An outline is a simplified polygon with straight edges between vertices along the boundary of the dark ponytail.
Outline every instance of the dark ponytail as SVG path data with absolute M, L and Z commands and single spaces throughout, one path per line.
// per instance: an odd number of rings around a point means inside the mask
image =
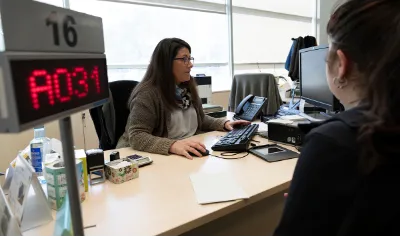
M 332 53 L 339 49 L 342 50 L 351 63 L 350 68 L 356 69 L 360 76 L 357 82 L 365 109 L 365 121 L 359 131 L 359 138 L 361 154 L 360 163 L 365 173 L 369 173 L 386 160 L 394 160 L 395 156 L 400 153 L 400 69 L 400 1 L 396 0 L 348 0 L 333 13 L 327 27 L 327 31 L 331 41 Z

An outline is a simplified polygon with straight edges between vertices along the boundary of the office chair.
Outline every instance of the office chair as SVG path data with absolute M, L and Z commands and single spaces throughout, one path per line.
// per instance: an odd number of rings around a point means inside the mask
M 128 107 L 128 101 L 132 91 L 139 83 L 139 82 L 131 80 L 120 80 L 120 81 L 109 82 L 109 88 L 111 92 L 113 105 L 113 109 L 110 109 L 111 113 L 105 113 L 103 110 L 103 106 L 96 107 L 89 110 L 92 119 L 94 124 L 99 141 L 99 148 L 106 150 L 115 149 L 116 146 L 119 139 L 124 133 L 128 117 L 129 117 L 130 111 Z M 113 126 L 106 122 L 105 114 L 114 114 L 115 120 Z
M 273 74 L 263 73 L 249 73 L 247 74 L 239 74 L 234 76 L 232 84 L 229 102 L 228 111 L 235 112 L 236 108 L 244 98 L 250 94 L 257 96 L 263 97 L 267 97 L 267 103 L 263 111 L 264 115 L 274 115 L 283 103 L 281 98 L 279 92 L 275 78 Z

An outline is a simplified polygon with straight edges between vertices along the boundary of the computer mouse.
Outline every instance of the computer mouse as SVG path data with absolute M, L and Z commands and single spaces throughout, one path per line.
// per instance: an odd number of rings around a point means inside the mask
M 206 149 L 206 152 L 202 152 L 198 150 L 199 153 L 203 155 L 201 156 L 208 156 L 209 154 L 209 150 Z M 194 157 L 198 157 L 198 156 L 191 152 L 189 152 L 190 155 Z

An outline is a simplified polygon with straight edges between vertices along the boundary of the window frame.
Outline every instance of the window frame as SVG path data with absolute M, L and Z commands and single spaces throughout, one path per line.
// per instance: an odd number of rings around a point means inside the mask
M 233 14 L 241 14 L 289 20 L 311 23 L 310 24 L 311 31 L 313 36 L 317 37 L 317 30 L 318 20 L 317 18 L 318 0 L 314 0 L 313 10 L 315 7 L 315 14 L 311 17 L 293 14 L 276 12 L 272 11 L 236 6 L 231 5 L 233 0 L 225 0 L 225 4 L 207 1 L 195 0 L 96 0 L 98 1 L 102 1 L 118 3 L 132 4 L 148 6 L 168 8 L 181 10 L 196 11 L 226 15 L 228 23 L 229 59 L 227 63 L 196 63 L 196 67 L 222 67 L 229 66 L 230 72 L 230 79 L 233 78 L 235 66 L 239 68 L 244 65 L 249 66 L 256 67 L 261 64 L 266 65 L 280 66 L 285 63 L 283 62 L 244 63 L 234 64 L 233 47 L 234 42 L 233 35 L 233 24 L 232 22 Z M 118 65 L 114 65 L 110 64 L 107 69 L 142 69 L 147 66 L 142 64 Z M 63 0 L 63 4 L 65 8 L 70 8 L 69 0 Z M 221 91 L 230 90 L 230 84 L 224 84 L 227 89 L 218 89 L 213 91 Z

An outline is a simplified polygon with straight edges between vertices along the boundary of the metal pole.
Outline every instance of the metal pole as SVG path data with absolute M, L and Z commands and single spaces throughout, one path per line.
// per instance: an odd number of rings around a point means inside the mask
M 69 116 L 60 120 L 59 121 L 60 131 L 62 144 L 64 164 L 65 166 L 67 185 L 68 194 L 71 212 L 71 218 L 72 222 L 73 232 L 75 236 L 83 236 L 84 234 L 82 217 L 81 210 L 80 197 L 76 169 L 76 163 L 73 144 L 73 137 L 72 130 L 71 119 Z
M 233 20 L 232 1 L 234 0 L 226 0 L 226 11 L 228 23 L 228 29 L 229 49 L 229 61 L 228 61 L 230 76 L 231 81 L 233 80 L 234 72 L 234 54 L 233 35 Z

